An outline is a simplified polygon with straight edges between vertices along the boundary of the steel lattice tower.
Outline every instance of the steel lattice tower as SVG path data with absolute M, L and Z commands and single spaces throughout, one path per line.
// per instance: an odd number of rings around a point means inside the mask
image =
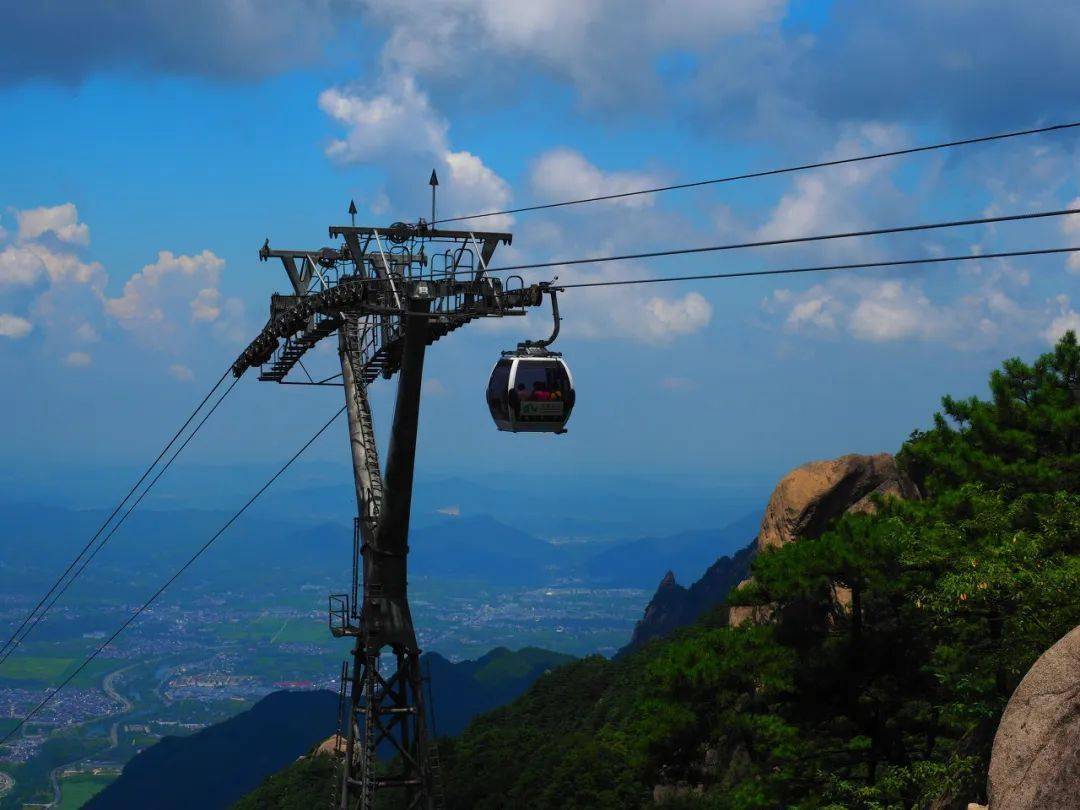
M 260 380 L 299 385 L 342 386 L 345 394 L 358 513 L 354 530 L 351 592 L 330 596 L 330 625 L 334 635 L 355 638 L 351 664 L 342 666 L 340 739 L 343 756 L 333 804 L 341 810 L 371 809 L 377 791 L 402 789 L 407 808 L 437 808 L 441 803 L 437 753 L 426 727 L 418 644 L 407 597 L 408 536 L 425 348 L 449 333 L 478 318 L 523 315 L 526 307 L 541 304 L 547 285 L 507 287 L 485 273 L 496 246 L 512 241 L 508 233 L 435 230 L 421 221 L 416 225 L 397 223 L 385 229 L 336 225 L 328 230 L 339 246 L 310 250 L 271 250 L 268 239 L 260 251 L 260 259 L 279 258 L 293 287 L 293 295 L 272 295 L 269 322 L 233 364 L 234 375 L 260 365 Z M 380 467 L 367 389 L 379 376 L 388 379 L 398 374 L 396 401 L 385 470 Z M 342 373 L 322 380 L 288 380 L 306 351 L 336 332 Z M 395 754 L 395 769 L 379 769 L 375 756 L 380 749 Z M 385 652 L 394 663 L 392 673 L 379 671 Z

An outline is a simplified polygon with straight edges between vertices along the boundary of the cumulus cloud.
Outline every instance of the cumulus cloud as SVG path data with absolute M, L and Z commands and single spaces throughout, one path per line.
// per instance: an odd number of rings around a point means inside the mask
M 660 296 L 634 286 L 616 286 L 603 288 L 584 288 L 575 290 L 573 295 L 560 300 L 560 309 L 564 316 L 562 333 L 572 337 L 597 340 L 624 339 L 650 345 L 668 345 L 677 339 L 702 331 L 711 321 L 713 310 L 711 303 L 700 293 L 692 291 L 679 296 Z M 644 268 L 629 263 L 617 262 L 605 265 L 596 265 L 589 269 L 574 268 L 573 281 L 578 282 L 639 278 L 645 275 Z
M 712 305 L 698 292 L 690 292 L 679 298 L 671 299 L 652 296 L 643 305 L 648 316 L 641 325 L 642 330 L 655 342 L 665 342 L 679 336 L 692 334 L 702 329 L 710 322 L 712 314 Z
M 141 268 L 126 281 L 118 297 L 107 296 L 108 276 L 100 263 L 85 257 L 90 228 L 80 220 L 74 203 L 13 211 L 18 227 L 10 243 L 0 245 L 0 337 L 22 338 L 33 332 L 47 352 L 58 356 L 67 366 L 86 366 L 92 361 L 88 353 L 71 345 L 99 343 L 110 319 L 148 346 L 175 351 L 189 351 L 193 340 L 201 333 L 229 343 L 240 343 L 246 335 L 243 301 L 222 295 L 219 278 L 225 262 L 208 249 L 193 255 L 180 255 L 161 250 L 156 261 Z
M 99 284 L 104 281 L 101 264 L 94 262 L 84 262 L 74 253 L 53 249 L 41 244 L 7 245 L 0 253 L 0 286 L 32 286 L 44 277 L 54 283 L 70 281 L 80 284 Z
M 17 227 L 16 243 L 7 245 L 0 252 L 0 287 L 31 287 L 46 278 L 53 284 L 69 281 L 79 284 L 90 284 L 100 288 L 105 279 L 100 263 L 83 261 L 75 249 L 89 245 L 89 227 L 79 220 L 77 207 L 71 202 L 55 206 L 14 211 Z M 8 235 L 4 231 L 0 236 L 1 241 Z
M 862 278 L 838 279 L 797 292 L 780 289 L 762 303 L 764 311 L 781 320 L 785 331 L 816 336 L 845 335 L 856 340 L 877 343 L 911 340 L 940 342 L 959 349 L 969 349 L 1003 343 L 1010 346 L 1039 337 L 1052 341 L 1077 324 L 1079 316 L 1070 306 L 1067 296 L 1059 295 L 1048 303 L 1005 271 L 983 278 L 978 286 L 950 299 L 936 300 L 918 282 L 910 280 L 874 280 Z
M 29 334 L 33 327 L 32 323 L 27 319 L 8 313 L 0 313 L 0 337 L 15 339 L 19 339 Z
M 1057 309 L 1042 335 L 1045 340 L 1050 343 L 1055 343 L 1068 331 L 1073 331 L 1080 335 L 1080 313 L 1070 306 L 1070 299 L 1064 295 L 1059 295 L 1056 299 Z
M 144 342 L 163 348 L 171 345 L 185 325 L 213 323 L 220 318 L 225 307 L 218 285 L 224 261 L 208 249 L 194 255 L 178 255 L 168 251 L 160 251 L 156 261 L 143 267 L 126 281 L 120 296 L 106 300 L 105 309 L 120 326 L 138 335 Z
M 8 337 L 24 337 L 33 330 L 48 342 L 50 336 L 63 334 L 70 343 L 70 335 L 81 325 L 93 331 L 89 322 L 100 309 L 100 304 L 107 277 L 100 263 L 83 259 L 82 253 L 89 240 L 89 227 L 79 220 L 77 208 L 72 202 L 59 205 L 12 211 L 18 227 L 13 242 L 0 247 L 0 306 L 21 311 L 4 315 L 2 334 Z M 13 235 L 5 231 L 0 237 L 0 243 Z
M 58 206 L 38 208 L 18 211 L 16 215 L 18 226 L 18 238 L 23 241 L 36 239 L 50 232 L 61 242 L 84 246 L 89 244 L 89 229 L 87 225 L 79 221 L 76 206 L 70 202 Z
M 942 329 L 941 316 L 932 305 L 928 297 L 917 288 L 895 281 L 876 283 L 868 288 L 855 303 L 849 315 L 849 328 L 852 335 L 859 339 L 877 342 L 896 340 L 913 337 L 923 339 L 932 338 L 940 334 Z
M 563 334 L 586 339 L 628 339 L 639 343 L 663 345 L 705 329 L 712 319 L 712 305 L 700 293 L 692 291 L 679 295 L 658 294 L 655 287 L 620 286 L 578 289 L 559 302 L 564 315 Z M 504 252 L 500 264 L 557 261 L 562 257 L 601 257 L 647 246 L 651 242 L 681 237 L 688 232 L 684 223 L 671 215 L 653 210 L 649 204 L 583 207 L 568 217 L 556 212 L 530 220 L 530 227 L 515 240 L 513 250 Z M 654 183 L 658 178 L 642 172 L 605 171 L 588 160 L 583 154 L 566 149 L 558 149 L 541 155 L 533 164 L 529 179 L 533 198 L 558 198 L 631 188 L 632 183 Z M 567 282 L 599 282 L 648 276 L 647 267 L 633 262 L 619 261 L 525 271 L 526 282 L 549 279 L 554 275 Z
M 859 228 L 880 211 L 899 207 L 902 197 L 894 186 L 890 173 L 896 164 L 888 161 L 872 161 L 838 166 L 823 172 L 804 173 L 796 176 L 789 191 L 784 194 L 772 210 L 767 221 L 758 228 L 757 236 L 762 239 L 783 239 L 825 232 L 833 232 Z M 824 161 L 840 159 L 853 155 L 892 150 L 904 146 L 908 140 L 902 128 L 876 123 L 865 123 L 845 130 L 834 146 L 819 157 Z M 845 243 L 835 243 L 829 250 L 845 250 Z
M 97 72 L 121 69 L 233 79 L 252 79 L 318 60 L 329 46 L 339 21 L 354 13 L 354 5 L 338 0 L 193 0 L 180 3 L 169 0 L 118 3 L 111 0 L 82 0 L 64 5 L 60 14 L 55 4 L 27 2 L 5 4 L 4 26 L 0 27 L 0 84 L 39 79 L 76 83 Z
M 841 306 L 834 296 L 819 285 L 803 296 L 790 307 L 784 324 L 788 329 L 797 330 L 805 326 L 811 326 L 826 330 L 833 330 L 836 326 L 836 318 Z M 776 291 L 774 297 L 779 301 L 784 300 L 791 294 L 786 290 Z
M 385 79 L 383 92 L 366 97 L 346 88 L 330 88 L 319 94 L 318 107 L 333 119 L 347 128 L 346 137 L 332 141 L 326 151 L 328 156 L 349 163 L 370 161 L 391 151 L 405 150 L 422 154 L 435 154 L 447 151 L 448 124 L 432 107 L 426 94 L 420 90 L 413 76 L 397 74 Z
M 564 147 L 543 153 L 536 161 L 531 172 L 531 184 L 539 199 L 550 200 L 578 199 L 629 192 L 654 186 L 658 183 L 658 178 L 645 172 L 604 172 L 592 164 L 579 152 Z M 610 203 L 633 208 L 649 207 L 653 205 L 655 198 L 653 194 L 616 199 Z
M 319 95 L 319 108 L 346 129 L 344 137 L 333 140 L 326 149 L 327 157 L 345 164 L 378 163 L 388 171 L 397 204 L 415 209 L 423 198 L 426 177 L 416 176 L 417 159 L 429 160 L 440 176 L 439 215 L 470 213 L 477 208 L 504 208 L 510 200 L 510 186 L 475 154 L 451 148 L 448 123 L 432 106 L 428 98 L 410 75 L 393 74 L 383 78 L 381 92 L 369 95 L 361 88 L 330 88 Z M 492 229 L 506 227 L 510 221 L 506 216 L 488 219 L 485 227 Z
M 30 247 L 7 245 L 0 253 L 0 286 L 29 286 L 35 284 L 44 272 L 44 265 L 39 255 Z
M 871 342 L 885 342 L 911 339 L 927 340 L 963 337 L 957 330 L 963 309 L 963 320 L 970 323 L 973 311 L 987 309 L 986 302 L 972 298 L 959 305 L 955 311 L 949 311 L 934 304 L 918 284 L 902 281 L 880 281 L 854 278 L 815 285 L 803 291 L 777 290 L 763 305 L 766 311 L 782 318 L 784 329 L 791 332 L 825 335 L 842 332 L 856 339 Z

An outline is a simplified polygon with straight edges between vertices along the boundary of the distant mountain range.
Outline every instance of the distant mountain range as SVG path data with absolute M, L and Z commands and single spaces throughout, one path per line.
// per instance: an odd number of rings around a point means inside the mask
M 719 530 L 686 531 L 669 537 L 647 538 L 617 544 L 589 559 L 586 566 L 587 577 L 591 582 L 653 588 L 664 571 L 671 571 L 676 578 L 686 581 L 699 576 L 722 556 L 730 554 L 744 546 L 756 536 L 761 517 L 760 512 L 752 512 Z
M 685 581 L 697 576 L 719 556 L 735 551 L 753 536 L 759 514 L 745 513 L 722 529 L 688 531 L 662 536 L 625 535 L 623 540 L 543 538 L 485 514 L 441 515 L 411 531 L 410 572 L 416 576 L 511 585 L 540 585 L 570 580 L 601 587 L 652 587 L 666 569 Z M 236 571 L 245 571 L 250 586 L 270 585 L 281 586 L 338 578 L 350 554 L 352 529 L 348 524 L 329 521 L 303 523 L 268 517 L 256 511 L 237 522 L 200 563 L 200 588 L 205 591 L 236 588 Z M 227 512 L 192 510 L 161 511 L 139 510 L 129 518 L 87 570 L 88 581 L 105 576 L 114 595 L 143 594 L 148 586 L 147 576 L 162 577 L 175 568 L 228 518 Z M 94 532 L 106 514 L 30 504 L 0 504 L 0 523 L 3 527 L 5 554 L 0 563 L 0 587 L 7 592 L 39 592 Z
M 85 805 L 86 810 L 177 810 L 226 808 L 257 787 L 263 779 L 290 764 L 337 730 L 338 695 L 326 690 L 310 692 L 281 691 L 268 695 L 246 712 L 187 737 L 167 737 L 135 757 L 125 767 L 120 777 Z M 521 694 L 543 673 L 573 660 L 571 656 L 534 648 L 513 651 L 498 647 L 476 661 L 451 662 L 435 653 L 422 656 L 422 671 L 430 672 L 435 727 L 439 735 L 457 735 L 474 716 L 504 704 Z

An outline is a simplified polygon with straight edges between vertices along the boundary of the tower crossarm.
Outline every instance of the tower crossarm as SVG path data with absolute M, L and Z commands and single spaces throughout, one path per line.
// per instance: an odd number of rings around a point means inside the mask
M 340 327 L 343 313 L 383 318 L 426 317 L 430 319 L 429 342 L 434 341 L 476 318 L 523 315 L 527 307 L 538 306 L 544 301 L 540 284 L 507 289 L 499 278 L 398 279 L 395 283 L 399 295 L 414 299 L 427 299 L 433 302 L 431 312 L 422 316 L 408 313 L 390 301 L 388 280 L 375 278 L 361 279 L 353 277 L 341 280 L 321 291 L 295 296 L 273 296 L 271 304 L 271 316 L 266 325 L 237 358 L 231 369 L 237 378 L 250 368 L 267 364 L 259 379 L 280 382 L 306 351 Z M 397 370 L 395 359 L 398 338 L 394 329 L 378 331 L 362 372 L 370 381 L 381 375 L 388 378 Z

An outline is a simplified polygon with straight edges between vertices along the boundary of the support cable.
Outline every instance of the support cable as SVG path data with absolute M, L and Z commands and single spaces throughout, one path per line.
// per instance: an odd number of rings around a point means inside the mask
M 246 511 L 341 415 L 347 409 L 343 405 L 303 446 L 269 479 L 175 572 L 138 608 L 121 625 L 116 631 L 81 662 L 79 666 L 52 691 L 48 694 L 10 730 L 0 741 L 0 745 L 4 744 L 58 694 L 110 644 L 148 608 L 200 557 L 206 552 L 215 541 L 243 515 Z
M 0 667 L 4 664 L 32 632 L 40 621 L 45 617 L 55 604 L 75 581 L 152 489 L 173 463 L 239 382 L 239 378 L 235 378 L 230 385 L 206 413 L 169 459 L 160 469 L 154 477 L 120 519 L 113 526 L 75 572 L 36 616 L 19 638 L 5 651 L 0 652 Z
M 648 278 L 599 281 L 557 285 L 559 290 L 579 288 L 606 287 L 686 281 L 726 279 L 747 277 L 785 275 L 832 271 L 909 266 L 923 264 L 936 264 L 952 262 L 1074 253 L 1080 252 L 1080 247 L 1035 249 L 978 254 L 970 254 L 940 257 L 931 257 L 897 260 L 813 266 L 793 268 Z
M 872 236 L 925 231 L 951 228 L 1058 217 L 1080 214 L 1080 208 L 1065 209 L 946 221 L 855 231 L 806 236 L 655 251 L 534 263 L 491 268 L 488 272 L 513 271 L 664 257 L 728 251 L 752 248 L 798 244 Z
M 6 652 L 41 607 L 52 595 L 104 531 L 169 450 L 191 423 L 199 412 L 220 386 L 231 370 L 227 370 L 211 388 L 153 461 L 84 546 L 77 556 L 73 559 L 35 606 L 26 616 L 18 627 L 0 648 L 0 654 Z
M 433 220 L 431 225 L 557 208 L 575 205 L 706 186 L 848 164 L 933 151 L 1072 129 L 1080 127 L 1080 121 L 938 143 L 832 160 L 816 162 L 683 183 L 556 202 L 530 205 L 516 208 Z

